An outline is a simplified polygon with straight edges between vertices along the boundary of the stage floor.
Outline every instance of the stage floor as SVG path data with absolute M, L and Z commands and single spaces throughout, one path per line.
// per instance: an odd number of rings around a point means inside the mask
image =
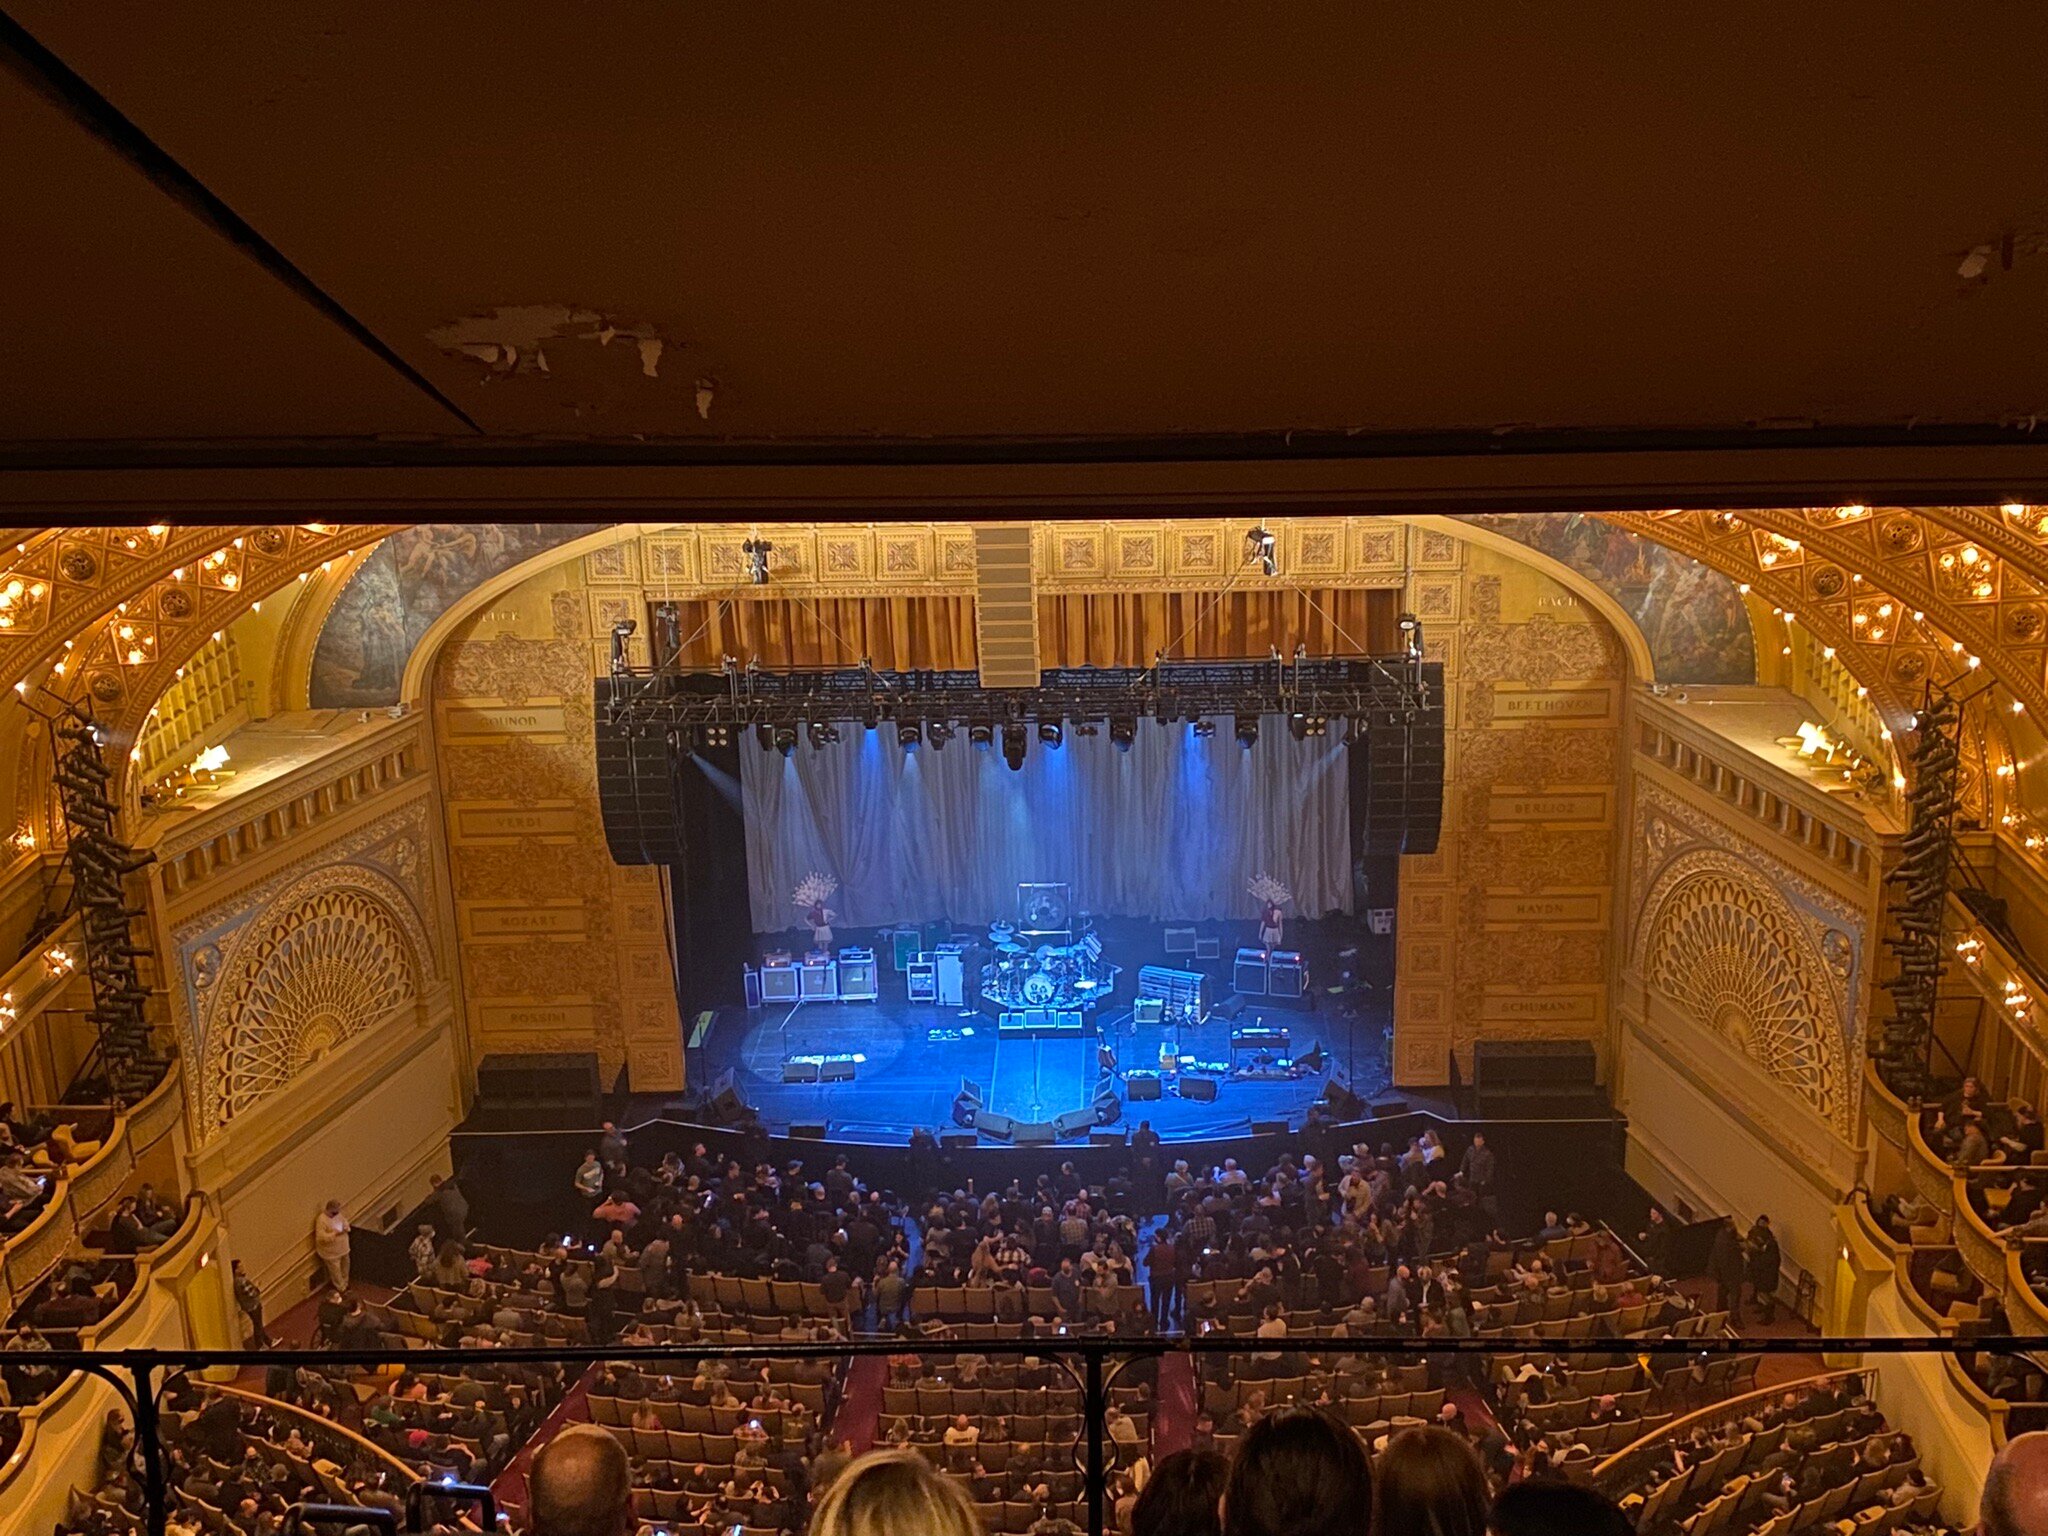
M 828 1136 L 865 1141 L 902 1141 L 915 1126 L 952 1130 L 951 1109 L 963 1076 L 983 1087 L 986 1107 L 1021 1119 L 1040 1120 L 1090 1104 L 1097 1077 L 1097 1031 L 1090 1026 L 1080 1039 L 1000 1038 L 994 1017 L 887 998 L 883 1001 L 721 1008 L 692 1062 L 692 1081 L 709 1085 L 730 1068 L 740 1093 L 772 1131 L 803 1123 L 826 1124 Z M 1296 1057 L 1319 1043 L 1335 1069 L 1364 1098 L 1385 1090 L 1390 995 L 1379 991 L 1354 1000 L 1343 1014 L 1324 996 L 1313 1011 L 1261 1007 L 1250 999 L 1236 1021 L 1213 1015 L 1202 1027 L 1179 1031 L 1179 1050 L 1204 1062 L 1228 1061 L 1231 1030 L 1264 1018 L 1288 1025 Z M 1243 1133 L 1256 1120 L 1299 1120 L 1329 1080 L 1326 1072 L 1281 1081 L 1226 1077 L 1213 1103 L 1179 1099 L 1170 1088 L 1160 1101 L 1131 1103 L 1120 1081 L 1125 1129 L 1144 1119 L 1169 1140 Z M 1126 1071 L 1154 1067 L 1167 1032 L 1161 1026 L 1129 1026 L 1127 1002 L 1107 1012 L 1119 1065 Z M 784 1083 L 781 1068 L 789 1056 L 856 1053 L 863 1058 L 851 1083 Z

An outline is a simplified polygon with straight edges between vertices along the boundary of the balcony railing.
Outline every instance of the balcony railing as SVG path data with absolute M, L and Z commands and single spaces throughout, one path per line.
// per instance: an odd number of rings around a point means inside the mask
M 1108 1530 L 1111 1478 L 1119 1445 L 1109 1422 L 1120 1377 L 1134 1367 L 1184 1356 L 1199 1382 L 1206 1365 L 1240 1362 L 1221 1376 L 1241 1388 L 1244 1376 L 1290 1382 L 1316 1370 L 1339 1382 L 1346 1359 L 1373 1356 L 1388 1381 L 1420 1374 L 1465 1386 L 1503 1382 L 1521 1361 L 1556 1360 L 1582 1380 L 1590 1373 L 1631 1375 L 1660 1395 L 1661 1411 L 1619 1428 L 1627 1436 L 1596 1462 L 1587 1457 L 1576 1476 L 1617 1487 L 1666 1437 L 1717 1417 L 1737 1401 L 1761 1356 L 1814 1359 L 1813 1380 L 1843 1380 L 1843 1368 L 1862 1369 L 1881 1355 L 1956 1355 L 1956 1341 L 1927 1337 L 1741 1338 L 1539 1340 L 1540 1348 L 1511 1352 L 1492 1339 L 1051 1336 L 961 1340 L 870 1338 L 849 1341 L 593 1349 L 478 1348 L 287 1351 L 128 1350 L 56 1352 L 34 1356 L 39 1365 L 90 1373 L 110 1383 L 129 1409 L 135 1434 L 131 1464 L 150 1536 L 162 1536 L 173 1504 L 160 1395 L 172 1380 L 190 1373 L 258 1367 L 365 1372 L 454 1371 L 464 1367 L 561 1367 L 568 1379 L 608 1366 L 654 1375 L 682 1375 L 709 1361 L 758 1370 L 764 1363 L 916 1356 L 925 1371 L 948 1369 L 962 1356 L 1054 1368 L 1073 1384 L 1062 1392 L 1080 1405 L 1072 1446 L 1046 1444 L 1048 1455 L 1071 1455 L 1091 1536 Z M 1976 1337 L 1967 1346 L 1972 1353 L 2024 1356 L 2048 1345 L 2038 1336 Z M 413 1531 L 432 1528 L 424 1512 L 453 1479 L 421 1476 L 408 1503 Z M 1403 1427 L 1403 1416 L 1357 1427 L 1368 1440 Z M 1325 1387 L 1321 1396 L 1341 1416 L 1360 1399 Z M 357 1512 L 361 1522 L 389 1530 L 397 1528 L 389 1512 Z M 666 1432 L 614 1427 L 623 1441 Z M 1438 1391 L 1398 1395 L 1442 1400 Z M 243 1391 L 244 1400 L 282 1406 Z M 937 1459 L 944 1453 L 913 1440 Z

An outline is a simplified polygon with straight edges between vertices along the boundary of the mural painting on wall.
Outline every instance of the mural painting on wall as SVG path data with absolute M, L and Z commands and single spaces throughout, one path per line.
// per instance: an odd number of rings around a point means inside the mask
M 1459 519 L 1506 536 L 1561 562 L 1605 589 L 1629 614 L 1647 639 L 1659 680 L 1667 683 L 1755 684 L 1756 658 L 1750 623 L 1735 582 L 1692 559 L 1595 518 L 1580 514 L 1544 513 L 1539 514 L 1473 514 Z
M 310 701 L 313 708 L 374 708 L 397 702 L 406 661 L 432 623 L 478 585 L 528 559 L 608 525 L 596 524 L 420 525 L 388 537 L 359 567 L 335 602 L 317 641 L 312 670 Z

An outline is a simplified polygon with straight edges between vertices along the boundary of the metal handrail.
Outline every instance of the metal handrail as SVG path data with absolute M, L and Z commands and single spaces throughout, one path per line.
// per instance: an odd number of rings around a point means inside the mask
M 1564 1357 L 1693 1360 L 1732 1356 L 1936 1355 L 1957 1353 L 1957 1340 L 1929 1337 L 1742 1338 L 1731 1334 L 1699 1338 L 1564 1338 L 1259 1337 L 1104 1334 L 992 1339 L 865 1338 L 822 1342 L 477 1348 L 212 1350 L 151 1348 L 37 1352 L 32 1360 L 45 1368 L 88 1372 L 109 1382 L 130 1406 L 135 1434 L 134 1465 L 144 1492 L 148 1536 L 163 1536 L 169 1512 L 169 1492 L 157 1397 L 167 1373 L 225 1367 L 397 1367 L 414 1370 L 465 1365 L 671 1365 L 709 1361 L 852 1359 L 906 1355 L 1052 1359 L 1082 1384 L 1087 1441 L 1085 1475 L 1091 1532 L 1104 1533 L 1107 1481 L 1104 1422 L 1112 1376 L 1132 1359 L 1248 1355 L 1379 1355 L 1417 1358 L 1539 1353 Z M 1972 1337 L 1970 1352 L 2023 1354 L 2048 1349 L 2048 1335 Z

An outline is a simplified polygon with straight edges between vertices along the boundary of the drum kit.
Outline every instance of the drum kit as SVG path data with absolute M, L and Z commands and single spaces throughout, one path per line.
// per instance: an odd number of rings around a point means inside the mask
M 1034 946 L 1022 942 L 1012 924 L 992 923 L 989 936 L 995 955 L 984 976 L 983 993 L 1007 1006 L 1050 1007 L 1087 1007 L 1109 988 L 1111 968 L 1084 944 L 1040 943 Z

